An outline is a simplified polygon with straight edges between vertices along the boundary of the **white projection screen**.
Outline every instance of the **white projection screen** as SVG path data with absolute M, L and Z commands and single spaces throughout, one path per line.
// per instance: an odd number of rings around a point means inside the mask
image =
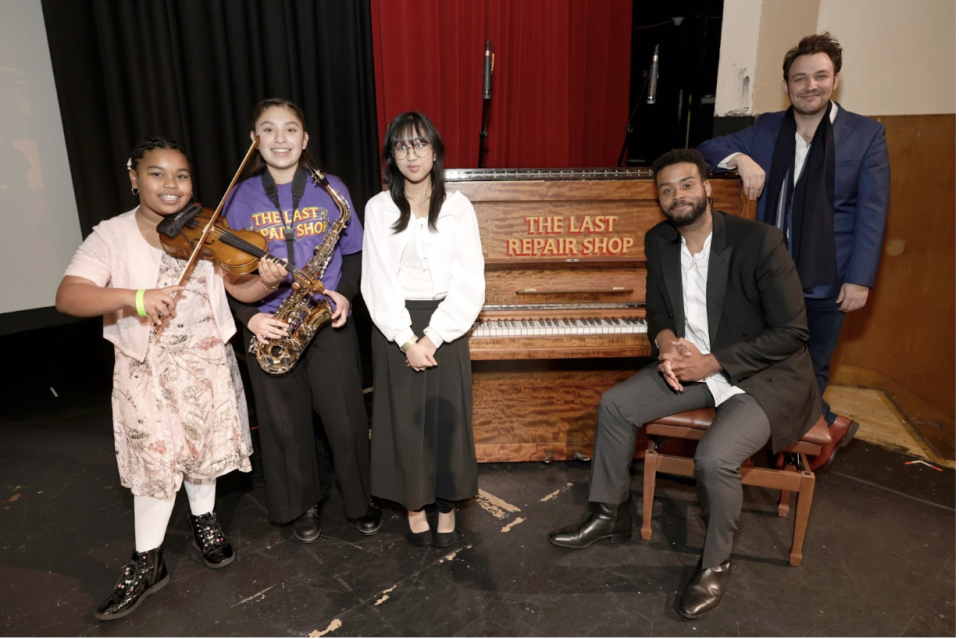
M 41 5 L 38 0 L 1 0 L 0 5 L 0 216 L 3 222 L 0 232 L 1 314 L 54 306 L 56 289 L 71 258 L 82 240 Z

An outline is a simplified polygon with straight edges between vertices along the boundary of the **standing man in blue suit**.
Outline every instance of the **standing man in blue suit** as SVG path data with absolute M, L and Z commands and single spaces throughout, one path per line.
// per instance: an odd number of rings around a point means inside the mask
M 807 36 L 784 56 L 782 88 L 792 105 L 788 110 L 760 115 L 753 126 L 740 132 L 706 141 L 699 147 L 712 171 L 738 169 L 748 198 L 759 199 L 756 218 L 781 228 L 796 265 L 805 294 L 810 337 L 808 344 L 821 394 L 827 386 L 831 356 L 837 344 L 845 314 L 863 308 L 873 285 L 881 250 L 888 204 L 890 172 L 884 125 L 848 111 L 829 99 L 838 86 L 843 49 L 830 33 Z M 859 423 L 833 413 L 823 400 L 824 416 L 829 424 L 832 442 L 811 464 L 813 470 L 830 465 L 838 449 L 851 441 Z

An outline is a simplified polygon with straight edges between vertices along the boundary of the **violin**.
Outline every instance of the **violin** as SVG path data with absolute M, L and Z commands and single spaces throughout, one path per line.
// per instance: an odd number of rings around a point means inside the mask
M 253 141 L 215 211 L 204 210 L 199 204 L 191 204 L 176 214 L 165 218 L 157 226 L 162 247 L 174 256 L 188 261 L 177 285 L 183 286 L 201 255 L 213 259 L 225 270 L 232 273 L 247 273 L 256 269 L 258 258 L 267 256 L 291 273 L 296 283 L 314 288 L 322 293 L 322 284 L 314 281 L 299 270 L 266 252 L 266 239 L 253 232 L 242 230 L 243 236 L 234 231 L 219 217 L 229 195 L 235 186 L 242 172 L 259 144 L 259 135 Z M 158 324 L 151 333 L 151 338 L 155 338 L 162 326 Z M 199 212 L 209 212 L 200 220 Z M 249 254 L 244 258 L 239 256 L 245 253 Z M 195 231 L 192 237 L 189 231 Z
M 293 276 L 293 280 L 307 287 L 313 282 L 308 276 L 291 264 L 267 252 L 267 239 L 255 231 L 231 230 L 226 220 L 195 202 L 176 214 L 165 219 L 157 227 L 161 244 L 165 251 L 173 257 L 183 260 L 189 260 L 199 246 L 199 258 L 212 261 L 225 271 L 234 275 L 249 273 L 257 269 L 259 259 L 265 257 L 282 267 Z M 206 232 L 212 219 L 214 227 Z

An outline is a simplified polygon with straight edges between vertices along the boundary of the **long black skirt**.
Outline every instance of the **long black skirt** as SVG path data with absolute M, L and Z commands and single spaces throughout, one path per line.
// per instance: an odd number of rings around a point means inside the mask
M 372 491 L 375 496 L 402 504 L 409 510 L 418 510 L 439 498 L 449 501 L 458 501 L 477 495 L 477 466 L 472 428 L 472 380 L 467 336 L 442 345 L 435 353 L 436 366 L 417 373 L 407 366 L 405 353 L 374 328 L 372 342 L 373 372 L 374 381 L 372 423 Z M 406 301 L 415 334 L 422 335 L 440 301 Z

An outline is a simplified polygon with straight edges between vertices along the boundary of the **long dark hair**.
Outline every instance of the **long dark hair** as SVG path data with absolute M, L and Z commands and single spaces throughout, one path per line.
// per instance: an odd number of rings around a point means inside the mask
M 411 215 L 411 208 L 405 196 L 405 179 L 398 167 L 392 151 L 394 145 L 398 142 L 407 143 L 420 139 L 429 143 L 435 156 L 431 177 L 431 198 L 428 216 L 428 225 L 431 231 L 436 231 L 436 221 L 446 196 L 443 166 L 445 151 L 442 139 L 433 123 L 423 113 L 413 111 L 401 113 L 391 122 L 385 134 L 382 157 L 385 167 L 383 175 L 389 187 L 391 198 L 400 210 L 400 216 L 393 228 L 394 232 L 398 233 L 406 229 Z
M 305 115 L 301 108 L 291 101 L 280 98 L 270 98 L 259 101 L 253 108 L 250 123 L 250 129 L 255 135 L 257 121 L 264 111 L 274 107 L 280 107 L 289 110 L 298 119 L 306 134 Z M 260 175 L 263 171 L 267 169 L 267 165 L 261 154 L 257 152 L 250 160 L 242 175 L 244 179 Z M 311 167 L 318 168 L 318 164 L 312 154 L 308 145 L 302 152 L 299 159 L 299 166 L 307 169 Z

